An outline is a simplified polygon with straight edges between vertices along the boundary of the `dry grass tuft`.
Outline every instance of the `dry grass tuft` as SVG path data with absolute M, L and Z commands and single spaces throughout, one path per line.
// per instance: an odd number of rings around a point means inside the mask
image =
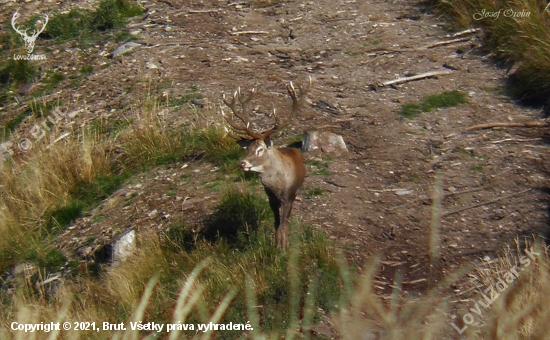
M 485 296 L 492 299 L 496 297 L 487 315 L 483 315 L 482 330 L 483 334 L 491 338 L 515 339 L 520 338 L 540 338 L 550 330 L 547 320 L 550 315 L 550 284 L 549 249 L 533 242 L 525 242 L 522 247 L 517 239 L 515 249 L 507 247 L 501 256 L 487 263 L 482 263 L 477 267 L 474 275 L 478 289 L 477 295 L 481 301 L 486 301 Z

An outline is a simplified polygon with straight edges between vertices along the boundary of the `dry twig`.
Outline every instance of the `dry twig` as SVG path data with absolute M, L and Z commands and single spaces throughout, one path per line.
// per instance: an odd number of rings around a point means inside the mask
M 522 191 L 497 198 L 486 202 L 482 202 L 474 205 L 462 208 L 442 214 L 441 217 L 444 217 L 462 212 L 468 210 L 472 209 L 486 205 L 492 204 L 507 198 L 515 197 L 533 190 L 534 189 L 530 188 Z
M 512 122 L 503 122 L 481 124 L 469 127 L 464 131 L 471 131 L 496 128 L 520 127 L 524 128 L 529 127 L 545 127 L 549 126 L 550 120 L 542 120 L 542 121 L 522 123 Z
M 463 38 L 459 38 L 445 41 L 441 41 L 434 43 L 431 44 L 424 47 L 426 49 L 428 49 L 440 46 L 449 45 L 454 43 L 470 41 L 473 38 L 467 37 L 461 37 Z
M 482 30 L 478 28 L 471 28 L 473 29 L 468 29 L 451 35 L 450 37 L 454 38 L 465 35 L 476 33 Z
M 212 13 L 219 12 L 219 9 L 208 9 L 204 10 L 190 10 L 187 12 L 193 14 L 206 13 Z
M 394 80 L 384 82 L 379 84 L 378 86 L 381 87 L 389 86 L 409 82 L 426 78 L 434 77 L 442 75 L 447 75 L 453 73 L 453 71 L 449 70 L 442 70 L 440 71 L 432 71 L 412 76 L 408 77 L 399 78 Z
M 234 32 L 230 32 L 231 35 L 247 35 L 264 34 L 269 34 L 269 32 L 265 31 L 238 31 Z

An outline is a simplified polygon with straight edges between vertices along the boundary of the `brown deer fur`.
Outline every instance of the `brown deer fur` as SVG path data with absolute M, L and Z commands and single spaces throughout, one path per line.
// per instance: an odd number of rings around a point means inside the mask
M 298 149 L 284 148 L 275 148 L 271 146 L 270 136 L 289 124 L 292 118 L 296 116 L 299 105 L 305 97 L 311 85 L 311 77 L 309 84 L 305 90 L 298 86 L 299 95 L 291 82 L 287 87 L 288 92 L 293 102 L 291 113 L 284 123 L 274 113 L 275 127 L 262 133 L 257 133 L 251 130 L 250 116 L 247 110 L 247 105 L 256 93 L 253 89 L 248 96 L 243 95 L 239 89 L 234 93 L 231 101 L 224 99 L 224 103 L 232 110 L 234 116 L 243 123 L 239 125 L 234 119 L 224 116 L 234 132 L 239 135 L 240 142 L 250 143 L 247 149 L 247 153 L 240 166 L 245 171 L 250 171 L 259 173 L 261 181 L 268 196 L 270 206 L 274 213 L 276 234 L 276 243 L 278 248 L 287 249 L 290 243 L 290 232 L 289 221 L 293 203 L 296 197 L 296 193 L 303 183 L 305 176 L 305 168 L 301 153 Z M 237 102 L 242 106 L 240 111 L 236 108 Z
M 289 220 L 297 190 L 301 187 L 305 177 L 305 167 L 303 161 L 301 152 L 297 149 L 285 148 L 277 148 L 271 147 L 269 142 L 260 139 L 254 141 L 247 149 L 247 154 L 241 164 L 241 168 L 246 171 L 258 172 L 266 193 L 268 196 L 270 206 L 274 214 L 276 234 L 276 242 L 278 248 L 287 249 L 289 245 L 290 231 L 289 224 Z

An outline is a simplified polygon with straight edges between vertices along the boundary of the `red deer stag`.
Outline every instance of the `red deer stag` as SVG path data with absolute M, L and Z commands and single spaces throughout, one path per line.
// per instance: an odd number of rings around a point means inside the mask
M 288 248 L 290 243 L 290 236 L 289 221 L 297 190 L 301 187 L 305 176 L 305 168 L 300 150 L 289 148 L 276 148 L 272 147 L 270 136 L 288 125 L 292 119 L 297 113 L 299 106 L 305 97 L 311 85 L 311 77 L 308 86 L 304 89 L 297 85 L 297 91 L 291 81 L 287 86 L 287 90 L 292 100 L 292 111 L 283 123 L 274 111 L 273 115 L 275 121 L 274 127 L 261 133 L 252 132 L 251 128 L 250 115 L 248 111 L 248 105 L 256 93 L 255 88 L 247 95 L 242 94 L 239 87 L 235 92 L 231 100 L 227 100 L 224 95 L 223 100 L 233 113 L 233 118 L 224 117 L 237 137 L 241 146 L 248 144 L 246 156 L 239 166 L 245 171 L 258 172 L 268 198 L 270 206 L 274 214 L 276 234 L 276 246 L 284 250 Z M 240 113 L 237 107 L 237 101 L 240 105 Z M 237 123 L 235 117 L 242 122 Z

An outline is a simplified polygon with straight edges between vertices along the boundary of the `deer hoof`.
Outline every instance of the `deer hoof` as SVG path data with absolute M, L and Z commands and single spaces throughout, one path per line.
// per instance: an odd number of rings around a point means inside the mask
M 286 250 L 290 247 L 290 242 L 288 233 L 285 232 L 283 228 L 280 228 L 276 233 L 276 240 L 277 248 L 279 249 Z

